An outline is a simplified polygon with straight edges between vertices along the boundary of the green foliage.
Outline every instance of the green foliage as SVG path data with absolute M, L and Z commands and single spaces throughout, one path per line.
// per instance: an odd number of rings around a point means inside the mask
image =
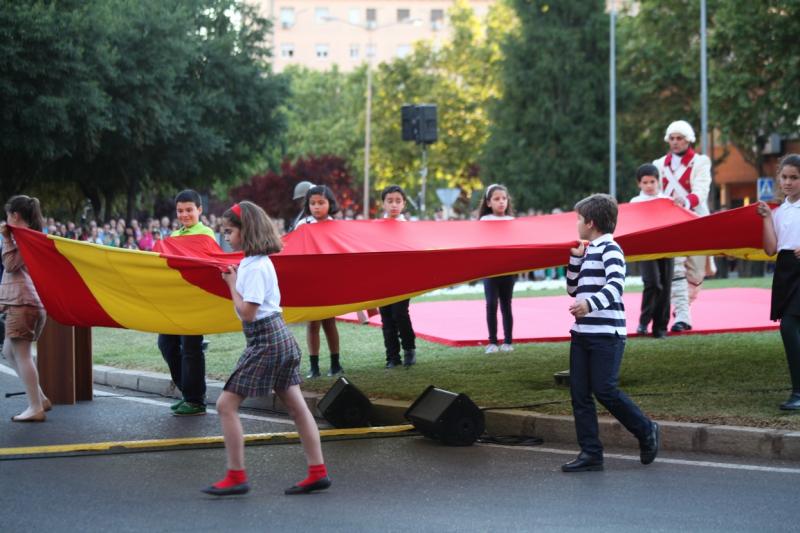
M 771 0 L 759 2 L 722 3 L 713 13 L 714 28 L 710 51 L 713 58 L 710 88 L 710 104 L 713 110 L 713 121 L 720 129 L 723 137 L 739 148 L 747 160 L 756 165 L 759 175 L 763 175 L 761 150 L 768 135 L 774 133 L 789 135 L 797 135 L 800 115 L 800 56 L 798 52 L 798 36 L 800 32 L 800 4 L 795 0 Z
M 567 0 L 552 2 L 541 0 L 513 0 L 513 4 L 520 22 L 519 31 L 509 34 L 503 45 L 502 95 L 491 106 L 491 134 L 482 164 L 484 181 L 504 183 L 508 186 L 518 208 L 527 209 L 532 207 L 548 210 L 554 207 L 568 208 L 583 196 L 608 189 L 608 18 L 603 1 Z
M 438 141 L 429 148 L 428 205 L 435 201 L 435 187 L 458 187 L 467 194 L 480 187 L 478 160 L 488 137 L 489 125 L 487 102 L 498 93 L 498 79 L 501 54 L 500 43 L 504 36 L 515 27 L 514 14 L 504 2 L 494 3 L 483 22 L 467 3 L 461 0 L 448 12 L 453 34 L 451 40 L 438 47 L 430 42 L 418 44 L 409 56 L 381 65 L 375 77 L 375 92 L 373 108 L 373 171 L 375 178 L 372 189 L 377 191 L 391 183 L 399 183 L 410 193 L 421 190 L 419 175 L 421 148 L 413 143 L 401 141 L 401 105 L 407 104 L 435 103 L 438 107 Z
M 800 60 L 796 51 L 796 37 L 800 29 L 800 6 L 795 0 L 772 0 L 765 2 L 725 2 L 709 0 L 707 9 L 709 88 L 709 131 L 719 130 L 722 142 L 730 142 L 741 150 L 745 158 L 762 172 L 760 153 L 768 134 L 796 135 L 800 93 L 796 90 L 800 79 Z M 685 119 L 694 126 L 699 136 L 700 124 L 700 40 L 699 3 L 691 0 L 645 0 L 639 3 L 636 15 L 620 17 L 618 34 L 620 95 L 619 103 L 622 144 L 633 161 L 640 162 L 654 159 L 666 151 L 662 133 L 672 120 Z
M 366 71 L 363 67 L 351 73 L 343 73 L 336 67 L 328 71 L 316 71 L 296 66 L 287 69 L 283 72 L 291 91 L 283 107 L 287 125 L 286 132 L 282 139 L 280 159 L 294 159 L 308 155 L 336 155 L 346 158 L 353 169 L 363 170 L 363 166 L 357 163 L 363 155 Z
M 104 42 L 107 32 L 94 10 L 80 2 L 51 3 L 9 0 L 3 0 L 0 9 L 0 125 L 0 158 L 3 162 L 0 183 L 0 194 L 5 198 L 20 191 L 51 171 L 52 162 L 79 152 L 91 154 L 98 150 L 102 132 L 111 127 L 111 115 L 108 108 L 110 98 L 102 88 L 101 76 L 110 68 L 110 52 Z
M 658 158 L 668 150 L 663 138 L 669 122 L 682 119 L 693 125 L 699 138 L 700 126 L 700 80 L 699 73 L 700 51 L 699 26 L 699 2 L 691 0 L 645 0 L 639 4 L 638 13 L 634 16 L 621 15 L 618 19 L 618 119 L 620 146 L 631 166 L 620 168 L 630 190 L 636 184 L 632 174 L 638 165 Z M 712 0 L 708 3 L 713 7 L 717 3 Z
M 39 183 L 77 183 L 83 194 L 90 198 L 97 213 L 102 213 L 101 198 L 108 208 L 120 193 L 127 194 L 127 215 L 132 215 L 141 191 L 155 189 L 172 190 L 188 186 L 208 190 L 215 181 L 232 181 L 241 175 L 248 161 L 264 150 L 283 125 L 275 112 L 285 88 L 269 71 L 269 51 L 265 44 L 270 22 L 258 16 L 256 8 L 231 0 L 94 0 L 87 2 L 4 2 L 0 50 L 13 59 L 0 65 L 0 93 L 3 105 L 3 130 L 14 133 L 1 145 L 3 160 L 13 161 L 12 179 L 2 181 L 5 195 Z

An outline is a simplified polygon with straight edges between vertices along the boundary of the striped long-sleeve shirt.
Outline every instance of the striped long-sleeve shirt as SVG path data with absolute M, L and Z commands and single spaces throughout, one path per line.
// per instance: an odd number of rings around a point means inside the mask
M 587 300 L 591 312 L 577 320 L 570 330 L 577 333 L 626 336 L 626 325 L 624 304 L 622 298 L 625 283 L 626 269 L 624 254 L 611 234 L 604 234 L 590 243 L 583 257 L 571 256 L 567 271 L 567 292 L 578 301 Z

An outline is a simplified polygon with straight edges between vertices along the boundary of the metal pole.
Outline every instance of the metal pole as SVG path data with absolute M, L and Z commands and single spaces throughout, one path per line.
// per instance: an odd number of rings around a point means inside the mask
M 420 218 L 424 220 L 426 217 L 426 181 L 428 168 L 427 167 L 427 144 L 422 143 L 422 166 L 420 171 L 421 179 L 421 188 L 420 211 Z
M 609 88 L 610 92 L 609 139 L 609 194 L 616 199 L 617 194 L 616 191 L 616 88 L 615 65 L 616 60 L 615 47 L 615 33 L 616 11 L 615 3 L 612 1 L 610 12 L 610 58 L 609 67 L 610 83 Z
M 708 121 L 708 101 L 707 58 L 707 40 L 706 17 L 706 0 L 701 0 L 700 26 L 701 42 L 701 55 L 700 59 L 701 73 L 701 131 L 702 153 L 709 156 Z
M 370 191 L 370 158 L 371 136 L 371 114 L 372 92 L 372 80 L 371 57 L 369 57 L 367 64 L 367 88 L 365 118 L 365 136 L 364 159 L 364 187 L 363 210 L 364 218 L 369 219 Z

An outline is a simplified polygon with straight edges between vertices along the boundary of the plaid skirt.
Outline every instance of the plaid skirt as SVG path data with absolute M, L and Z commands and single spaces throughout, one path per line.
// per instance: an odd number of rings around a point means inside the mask
M 292 386 L 302 383 L 299 371 L 301 351 L 295 339 L 285 324 L 280 314 L 277 313 L 251 323 L 243 322 L 243 330 L 247 345 L 232 374 L 224 386 L 224 390 L 246 397 L 270 395 L 272 390 L 285 390 Z

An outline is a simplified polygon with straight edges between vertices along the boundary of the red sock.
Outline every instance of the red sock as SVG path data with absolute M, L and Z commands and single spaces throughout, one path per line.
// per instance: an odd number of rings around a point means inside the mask
M 308 470 L 308 477 L 302 481 L 296 484 L 297 486 L 304 487 L 313 483 L 327 476 L 327 470 L 325 464 L 321 464 L 317 465 L 309 465 Z
M 244 469 L 240 470 L 228 470 L 225 478 L 219 481 L 212 486 L 220 489 L 226 489 L 239 484 L 245 483 L 247 479 L 246 473 Z

